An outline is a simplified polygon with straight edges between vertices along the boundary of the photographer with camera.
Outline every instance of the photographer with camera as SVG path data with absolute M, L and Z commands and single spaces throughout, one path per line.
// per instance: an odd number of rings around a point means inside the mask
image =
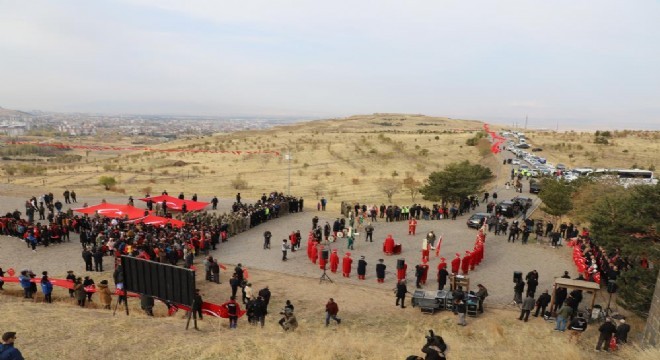
M 429 335 L 426 336 L 426 343 L 421 350 L 421 351 L 427 355 L 423 358 L 426 360 L 437 360 L 446 359 L 445 352 L 447 350 L 447 346 L 442 337 L 434 334 L 433 330 L 429 330 Z

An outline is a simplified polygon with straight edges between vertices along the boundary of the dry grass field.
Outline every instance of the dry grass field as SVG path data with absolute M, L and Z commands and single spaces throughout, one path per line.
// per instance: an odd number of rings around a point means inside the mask
M 56 189 L 73 188 L 80 194 L 98 193 L 102 188 L 98 183 L 98 178 L 103 175 L 113 176 L 118 181 L 117 190 L 140 197 L 147 189 L 159 194 L 164 188 L 173 193 L 183 192 L 190 193 L 195 192 L 204 197 L 216 196 L 231 198 L 238 191 L 249 198 L 259 196 L 264 192 L 287 190 L 290 165 L 291 193 L 313 199 L 324 196 L 330 200 L 352 199 L 382 201 L 384 195 L 379 189 L 378 180 L 383 178 L 403 180 L 407 175 L 422 181 L 430 172 L 442 169 L 446 163 L 463 160 L 480 161 L 482 157 L 477 147 L 466 146 L 465 141 L 482 128 L 482 123 L 475 121 L 454 120 L 417 115 L 378 114 L 340 119 L 307 122 L 260 131 L 253 131 L 186 139 L 150 146 L 162 149 L 229 151 L 261 150 L 280 152 L 280 157 L 273 154 L 246 154 L 242 155 L 192 152 L 119 152 L 72 150 L 65 153 L 83 155 L 79 162 L 47 165 L 46 173 L 37 175 L 16 173 L 7 180 L 17 185 L 44 186 Z M 102 144 L 113 145 L 129 145 L 135 139 L 107 138 L 75 142 L 76 145 Z M 292 158 L 290 163 L 283 157 L 289 150 Z M 398 198 L 405 199 L 410 197 L 400 192 Z M 54 142 L 63 141 L 58 139 L 47 139 Z
M 540 147 L 544 150 L 538 154 L 545 157 L 555 164 L 562 163 L 571 168 L 585 167 L 600 168 L 654 168 L 660 165 L 658 154 L 660 153 L 660 132 L 642 131 L 611 131 L 612 136 L 607 138 L 609 144 L 601 144 L 593 143 L 596 137 L 594 132 L 544 132 L 524 131 L 527 137 L 534 147 Z
M 0 296 L 1 328 L 18 331 L 18 346 L 28 359 L 138 358 L 149 359 L 302 359 L 347 359 L 402 359 L 411 354 L 421 355 L 425 332 L 430 329 L 443 336 L 449 347 L 448 357 L 452 359 L 601 359 L 604 355 L 593 351 L 597 335 L 595 329 L 588 330 L 578 345 L 567 343 L 567 334 L 552 331 L 554 325 L 533 317 L 529 324 L 518 321 L 516 311 L 488 307 L 485 315 L 475 319 L 468 318 L 468 327 L 458 326 L 454 315 L 447 311 L 427 316 L 412 308 L 400 309 L 394 306 L 391 291 L 347 285 L 318 284 L 318 280 L 254 270 L 250 272 L 256 288 L 268 284 L 274 291 L 264 329 L 251 326 L 242 317 L 237 330 L 228 330 L 228 320 L 206 317 L 199 323 L 200 331 L 184 330 L 185 322 L 181 313 L 166 318 L 164 305 L 157 305 L 155 318 L 149 318 L 139 311 L 139 300 L 131 300 L 131 313 L 128 317 L 122 311 L 113 317 L 111 311 L 94 308 L 79 309 L 63 290 L 56 289 L 54 305 L 43 304 L 40 297 L 36 302 L 22 300 L 17 285 L 13 285 Z M 286 299 L 292 299 L 300 325 L 296 332 L 284 333 L 277 324 L 278 314 Z M 324 303 L 332 296 L 340 306 L 341 325 L 324 326 Z M 201 284 L 204 297 L 221 303 L 228 295 L 230 287 L 225 284 L 213 286 Z M 617 353 L 617 359 L 657 358 L 660 353 L 657 349 L 644 352 L 633 346 Z M 633 323 L 633 331 L 639 331 L 641 324 Z M 276 289 L 288 289 L 286 294 L 278 293 Z
M 79 160 L 65 163 L 51 160 L 47 163 L 3 160 L 5 181 L 22 186 L 34 187 L 47 186 L 57 193 L 66 188 L 72 188 L 82 195 L 98 194 L 103 188 L 97 183 L 100 176 L 112 176 L 117 180 L 116 191 L 128 195 L 141 196 L 148 191 L 159 194 L 165 188 L 171 193 L 184 192 L 188 194 L 195 192 L 204 200 L 211 197 L 230 198 L 239 190 L 246 198 L 257 198 L 261 193 L 275 190 L 286 191 L 290 174 L 290 193 L 305 197 L 310 205 L 321 196 L 326 196 L 332 206 L 342 200 L 382 202 L 385 197 L 379 179 L 402 180 L 409 176 L 422 181 L 433 171 L 440 170 L 449 162 L 468 160 L 491 166 L 494 160 L 483 147 L 466 145 L 466 140 L 482 129 L 482 122 L 400 114 L 376 114 L 306 122 L 259 131 L 250 131 L 182 139 L 161 144 L 153 144 L 153 140 L 106 135 L 101 139 L 57 139 L 33 138 L 25 140 L 73 143 L 79 145 L 146 146 L 165 150 L 169 149 L 192 150 L 176 152 L 146 151 L 99 151 L 69 150 L 63 154 L 80 156 Z M 561 133 L 527 131 L 528 137 L 533 144 L 543 148 L 543 155 L 553 162 L 574 166 L 610 167 L 655 166 L 660 145 L 658 132 L 614 132 L 609 145 L 593 144 L 594 134 L 570 132 Z M 241 154 L 191 152 L 196 150 L 225 151 L 275 151 L 281 154 Z M 410 196 L 403 191 L 394 195 L 394 201 L 410 201 Z M 7 170 L 8 166 L 25 166 L 25 171 L 16 170 L 12 176 Z M 287 161 L 284 156 L 290 151 L 292 161 Z

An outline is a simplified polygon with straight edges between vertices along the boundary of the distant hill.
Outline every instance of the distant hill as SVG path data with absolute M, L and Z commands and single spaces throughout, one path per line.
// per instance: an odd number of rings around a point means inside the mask
M 30 115 L 30 114 L 26 112 L 8 109 L 1 107 L 0 108 L 0 117 L 7 116 L 21 116 Z

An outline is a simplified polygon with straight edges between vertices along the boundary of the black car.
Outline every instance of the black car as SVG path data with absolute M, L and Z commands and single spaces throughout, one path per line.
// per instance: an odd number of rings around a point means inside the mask
M 540 193 L 541 189 L 541 185 L 539 181 L 531 181 L 529 185 L 529 192 L 532 193 L 536 194 Z
M 528 197 L 517 196 L 510 200 L 513 202 L 518 202 L 522 205 L 528 207 L 526 208 L 530 208 L 533 202 L 533 199 Z
M 515 216 L 519 213 L 520 209 L 520 206 L 516 207 L 513 201 L 509 201 L 505 200 L 497 204 L 496 208 L 496 212 L 498 212 L 504 216 L 510 218 Z
M 488 218 L 491 215 L 487 213 L 474 213 L 467 221 L 467 226 L 470 228 L 478 229 L 483 225 L 484 219 Z
M 518 148 L 523 149 L 527 149 L 531 147 L 529 144 L 523 143 L 524 144 L 519 144 L 515 146 Z
M 541 148 L 533 148 L 532 151 L 535 152 L 541 152 L 544 150 Z

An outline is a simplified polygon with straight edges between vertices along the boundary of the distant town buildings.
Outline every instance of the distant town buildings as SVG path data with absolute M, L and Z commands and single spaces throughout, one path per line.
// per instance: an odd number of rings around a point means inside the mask
M 277 125 L 303 120 L 299 118 L 265 118 L 251 117 L 229 118 L 206 116 L 115 115 L 107 115 L 76 113 L 57 113 L 40 111 L 24 112 L 4 109 L 0 107 L 0 133 L 13 137 L 34 134 L 41 134 L 51 132 L 55 135 L 75 137 L 93 136 L 107 134 L 115 134 L 127 136 L 141 136 L 174 139 L 179 137 L 209 135 L 220 132 L 231 132 L 267 128 Z

